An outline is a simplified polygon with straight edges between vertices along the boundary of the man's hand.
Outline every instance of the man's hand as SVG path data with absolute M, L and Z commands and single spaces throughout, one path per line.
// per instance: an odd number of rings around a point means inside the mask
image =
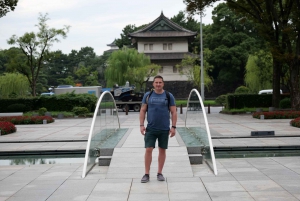
M 140 126 L 140 131 L 142 135 L 145 135 L 146 130 L 145 126 Z
M 176 136 L 175 135 L 176 131 L 175 128 L 171 128 L 169 132 L 170 133 L 170 137 Z

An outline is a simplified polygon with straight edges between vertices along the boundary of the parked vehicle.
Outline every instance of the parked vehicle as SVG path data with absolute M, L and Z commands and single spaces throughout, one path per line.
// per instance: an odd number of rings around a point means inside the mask
M 273 93 L 273 89 L 267 89 L 263 90 L 260 90 L 258 94 L 272 94 Z M 280 90 L 280 94 L 282 94 L 282 90 Z

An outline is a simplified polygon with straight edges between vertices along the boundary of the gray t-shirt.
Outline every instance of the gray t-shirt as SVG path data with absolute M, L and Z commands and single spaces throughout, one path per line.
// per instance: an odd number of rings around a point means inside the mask
M 168 99 L 165 91 L 161 94 L 156 94 L 154 90 L 153 92 L 149 98 L 147 103 L 147 97 L 150 93 L 151 92 L 147 92 L 144 96 L 142 102 L 143 104 L 147 104 L 148 105 L 147 119 L 148 123 L 147 127 L 159 130 L 169 130 L 170 128 L 170 114 L 168 106 Z M 170 106 L 175 106 L 175 99 L 173 95 L 169 92 L 170 96 Z

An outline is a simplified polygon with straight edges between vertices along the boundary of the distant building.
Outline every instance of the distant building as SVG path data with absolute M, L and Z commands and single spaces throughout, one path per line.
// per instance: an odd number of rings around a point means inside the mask
M 150 57 L 152 63 L 162 66 L 159 74 L 163 76 L 165 81 L 186 81 L 189 79 L 184 75 L 180 75 L 179 71 L 177 70 L 176 65 L 180 63 L 184 57 L 184 55 L 196 56 L 188 51 L 188 46 L 191 41 L 193 41 L 197 34 L 198 33 L 186 29 L 180 26 L 164 16 L 163 11 L 160 16 L 152 22 L 145 27 L 141 29 L 129 34 L 133 45 L 137 48 L 138 52 L 142 52 Z
M 116 44 L 116 38 L 111 44 L 107 44 L 108 47 L 109 45 L 110 49 L 105 51 L 103 52 L 111 52 L 119 50 L 118 46 Z

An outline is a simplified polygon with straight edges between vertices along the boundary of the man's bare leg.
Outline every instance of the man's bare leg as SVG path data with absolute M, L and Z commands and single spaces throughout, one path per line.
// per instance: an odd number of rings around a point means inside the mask
M 159 146 L 158 150 L 159 148 L 158 163 L 158 173 L 162 173 L 162 172 L 164 165 L 166 157 L 166 149 L 160 148 Z
M 147 148 L 146 149 L 144 158 L 145 160 L 145 174 L 149 174 L 150 170 L 151 163 L 152 161 L 152 157 L 153 147 L 149 147 Z

